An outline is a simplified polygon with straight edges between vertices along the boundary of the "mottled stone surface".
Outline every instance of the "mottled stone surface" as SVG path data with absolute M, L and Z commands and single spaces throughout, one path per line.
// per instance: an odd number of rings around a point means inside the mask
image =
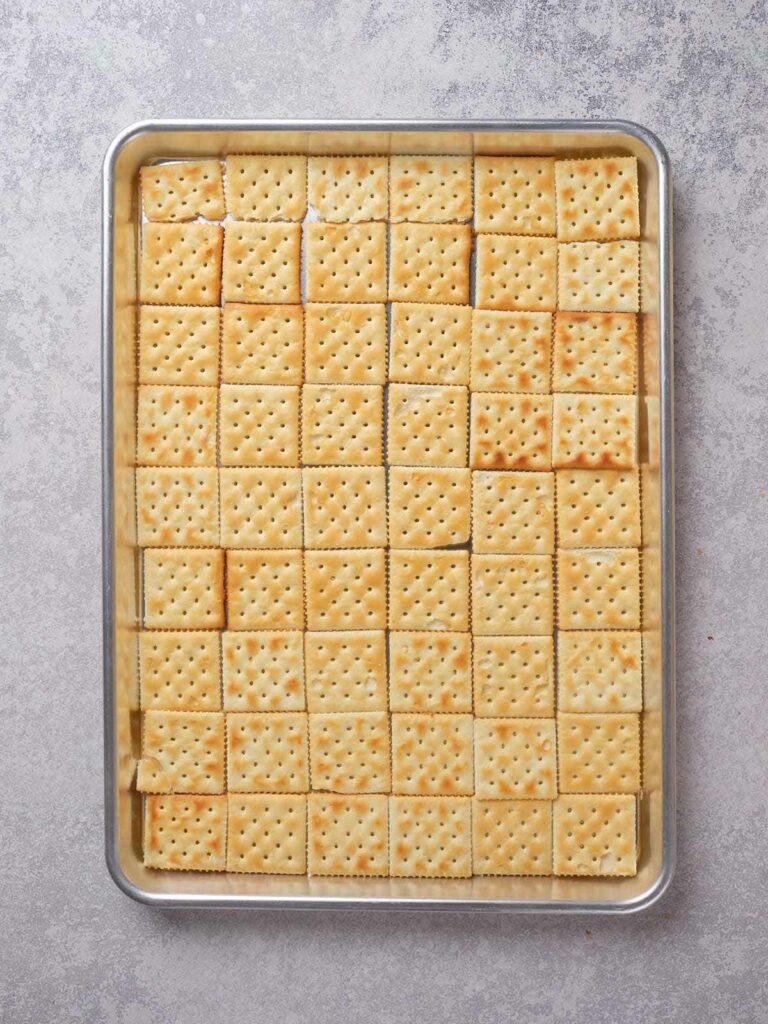
M 4 726 L 0 760 L 3 881 L 0 885 L 0 1018 L 9 1022 L 207 1023 L 211 1021 L 433 1021 L 684 1022 L 766 1020 L 766 882 L 765 685 L 768 660 L 768 346 L 766 338 L 766 6 L 759 0 L 634 3 L 375 2 L 125 3 L 61 1 L 2 5 L 1 67 L 3 243 L 0 249 L 3 589 L 0 699 Z M 655 130 L 669 148 L 675 175 L 680 865 L 673 888 L 657 909 L 632 919 L 569 919 L 407 914 L 159 913 L 129 902 L 108 879 L 102 856 L 99 491 L 99 183 L 102 155 L 117 130 L 145 116 L 583 117 L 629 117 Z

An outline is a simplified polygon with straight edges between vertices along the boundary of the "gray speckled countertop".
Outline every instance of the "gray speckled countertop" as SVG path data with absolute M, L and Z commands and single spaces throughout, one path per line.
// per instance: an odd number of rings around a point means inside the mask
M 0 1018 L 10 1024 L 201 1024 L 213 1021 L 431 1021 L 688 1022 L 766 1021 L 768 941 L 760 901 L 766 898 L 765 684 L 768 661 L 768 341 L 766 337 L 766 180 L 768 89 L 767 9 L 761 0 L 631 3 L 464 2 L 155 2 L 122 4 L 96 0 L 2 4 L 0 107 L 3 220 L 0 266 L 3 551 L 2 742 L 1 750 Z M 671 891 L 656 909 L 630 920 L 352 913 L 156 912 L 128 901 L 107 877 L 102 854 L 99 490 L 99 178 L 104 149 L 119 129 L 146 116 L 309 117 L 624 117 L 657 131 L 671 154 L 675 181 L 679 739 L 679 868 Z

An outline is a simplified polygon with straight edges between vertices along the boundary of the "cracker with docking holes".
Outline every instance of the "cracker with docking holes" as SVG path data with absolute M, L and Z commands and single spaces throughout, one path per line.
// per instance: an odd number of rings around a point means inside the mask
M 221 518 L 221 546 L 225 548 L 254 548 L 273 549 L 298 548 L 302 546 L 301 472 L 300 468 L 232 468 L 222 467 L 219 471 Z
M 571 795 L 560 796 L 553 804 L 553 869 L 556 876 L 633 876 L 637 873 L 636 798 L 631 795 Z
M 227 550 L 227 596 L 228 628 L 238 630 L 289 630 L 302 629 L 304 625 L 302 568 L 304 553 L 300 550 L 287 549 L 278 551 Z
M 228 794 L 227 871 L 287 875 L 302 875 L 306 873 L 307 799 L 304 794 Z
M 501 391 L 525 393 L 548 393 L 550 388 L 550 341 L 552 329 L 552 315 L 548 313 L 520 312 L 474 309 L 472 315 L 471 369 L 471 388 L 476 391 Z
M 303 793 L 307 791 L 309 777 L 307 735 L 307 714 L 298 712 L 248 713 L 235 712 L 227 714 L 227 788 L 230 793 Z
M 390 465 L 465 467 L 467 462 L 467 411 L 468 395 L 465 387 L 395 384 L 390 384 L 388 391 L 388 457 Z
M 421 712 L 468 713 L 472 711 L 472 696 L 471 637 L 469 633 L 455 633 L 428 631 L 398 632 L 393 630 L 389 635 L 389 705 L 392 712 Z
M 545 157 L 497 156 L 475 156 L 475 231 L 491 231 L 521 235 L 552 235 L 556 232 L 554 159 Z
M 390 158 L 390 185 L 391 203 L 390 218 L 393 224 L 404 221 L 426 223 L 466 222 L 472 218 L 472 158 L 467 156 L 415 155 L 395 155 Z
M 224 714 L 216 712 L 191 712 L 148 710 L 142 716 L 142 754 L 137 771 L 137 787 L 139 791 L 153 793 L 183 793 L 216 794 L 224 792 Z
M 222 350 L 222 381 L 231 384 L 279 384 L 298 385 L 302 382 L 303 337 L 304 325 L 303 307 L 296 305 L 255 305 L 244 303 L 226 303 L 223 313 Z
M 570 313 L 558 312 L 555 318 L 553 365 L 553 387 L 554 391 L 624 394 L 634 394 L 637 371 L 637 318 L 635 314 L 619 313 Z
M 484 800 L 474 799 L 473 804 L 473 866 L 475 875 L 551 875 L 552 869 L 551 803 L 547 801 L 523 800 Z
M 222 220 L 225 214 L 225 206 L 221 163 L 217 160 L 172 162 L 142 167 L 140 177 L 144 213 L 149 221 L 190 221 L 200 216 L 210 220 Z
M 554 311 L 557 305 L 557 243 L 555 239 L 515 235 L 479 234 L 476 239 L 476 303 L 478 308 L 495 310 Z
M 402 795 L 470 795 L 473 791 L 473 720 L 471 714 L 397 714 L 392 714 L 392 791 Z
M 217 415 L 218 390 L 211 387 L 141 385 L 138 390 L 137 463 L 152 466 L 216 466 Z
M 557 512 L 559 545 L 568 548 L 595 547 L 639 547 L 641 540 L 639 477 L 637 470 L 605 470 L 566 469 L 557 471 Z
M 469 469 L 439 468 L 420 468 L 392 466 L 389 471 L 389 504 L 388 513 L 390 544 L 392 548 L 426 548 L 447 547 L 466 543 L 470 536 L 470 502 L 471 482 Z
M 317 384 L 384 384 L 386 379 L 386 361 L 387 329 L 386 306 L 382 303 L 348 303 L 344 304 L 310 303 L 305 307 L 306 325 L 305 348 L 306 382 Z
M 297 630 L 252 632 L 240 631 L 223 632 L 222 640 L 223 705 L 226 712 L 238 711 L 268 712 L 305 710 L 303 633 Z
M 220 454 L 222 466 L 267 466 L 296 467 L 299 463 L 299 388 L 295 386 L 222 384 L 220 391 Z
M 306 301 L 311 302 L 350 303 L 374 303 L 387 301 L 387 225 L 377 222 L 346 224 L 310 222 L 306 226 Z
M 150 629 L 172 630 L 177 629 L 216 629 L 224 625 L 224 554 L 222 550 L 177 548 L 149 548 L 143 552 L 144 626 Z
M 308 384 L 303 387 L 302 402 L 302 442 L 303 462 L 308 465 L 381 465 L 383 460 L 383 387 L 375 385 L 318 385 Z
M 555 167 L 558 238 L 564 241 L 632 239 L 639 237 L 640 229 L 637 161 L 635 157 L 607 157 L 557 161 Z
M 144 833 L 144 863 L 146 867 L 164 870 L 223 871 L 226 865 L 226 838 L 227 796 L 167 795 L 148 795 L 145 800 Z
M 403 383 L 465 385 L 469 384 L 469 356 L 472 315 L 472 308 L 468 306 L 438 304 L 397 302 L 390 304 L 391 326 L 389 369 L 389 380 Z
M 479 799 L 552 799 L 557 795 L 556 748 L 556 731 L 554 719 L 526 718 L 476 718 L 474 723 L 475 777 L 475 793 Z
M 341 793 L 388 793 L 390 789 L 390 739 L 388 714 L 383 712 L 323 713 L 309 715 L 311 790 Z
M 211 631 L 183 631 L 175 632 L 143 631 L 139 634 L 139 653 L 141 704 L 142 710 L 214 711 L 221 710 L 219 633 Z
M 136 473 L 137 540 L 141 547 L 157 546 L 208 547 L 217 545 L 219 541 L 218 471 L 214 468 L 179 468 L 137 467 Z
M 535 636 L 551 634 L 553 623 L 553 559 L 547 555 L 472 554 L 472 623 L 474 633 L 481 636 L 508 635 L 524 635 Z
M 386 504 L 384 467 L 328 467 L 304 468 L 303 474 L 304 526 L 304 543 L 307 548 L 380 548 L 387 544 L 387 522 L 384 513 Z
M 307 705 L 310 713 L 327 712 L 387 711 L 387 672 L 385 634 L 383 630 L 360 631 L 306 632 L 305 639 Z
M 484 553 L 554 554 L 554 473 L 474 471 L 472 485 L 473 551 Z
M 555 468 L 629 469 L 637 465 L 637 399 L 633 396 L 555 394 L 553 400 L 552 445 L 552 461 Z
M 219 344 L 220 312 L 218 308 L 187 306 L 163 306 L 141 305 L 139 316 L 139 383 L 161 385 L 217 385 L 219 370 Z
M 551 469 L 552 425 L 552 396 L 474 392 L 471 397 L 470 430 L 470 466 L 475 469 L 506 470 L 547 470 Z
M 639 714 L 570 714 L 560 712 L 557 721 L 558 736 L 559 788 L 561 793 L 636 793 L 640 787 L 640 739 Z
M 640 632 L 611 630 L 606 632 L 592 631 L 559 632 L 558 637 L 558 706 L 561 711 L 581 713 L 620 712 L 641 712 L 643 703 L 642 682 L 642 638 Z
M 220 302 L 223 232 L 221 225 L 198 223 L 178 224 L 168 223 L 143 224 L 140 281 L 140 302 L 145 303 L 172 305 L 217 306 Z
M 357 222 L 386 221 L 388 212 L 388 160 L 386 156 L 310 156 L 308 162 L 308 197 L 310 206 L 316 211 L 320 221 L 333 222 Z
M 222 292 L 225 302 L 280 304 L 301 303 L 300 273 L 301 225 L 294 223 L 245 223 L 230 221 L 225 225 Z
M 552 636 L 475 636 L 473 643 L 474 708 L 476 717 L 551 717 L 554 713 L 554 646 Z
M 580 242 L 560 243 L 558 247 L 558 309 L 571 311 L 639 312 L 639 244 L 634 241 L 615 241 L 611 242 Z
M 468 878 L 472 874 L 471 851 L 471 798 L 438 796 L 391 796 L 390 801 L 390 876 L 397 877 Z
M 235 221 L 302 221 L 307 210 L 307 158 L 302 155 L 263 154 L 259 155 L 231 155 L 226 157 L 226 195 L 228 212 Z
M 390 226 L 389 300 L 396 302 L 467 304 L 469 300 L 470 282 L 470 257 L 472 245 L 472 231 L 469 225 L 398 223 Z
M 466 550 L 442 551 L 390 550 L 390 583 L 389 628 L 393 630 L 415 630 L 466 631 L 469 627 L 469 556 Z
M 558 552 L 558 624 L 560 629 L 568 630 L 601 629 L 638 629 L 640 625 L 640 587 L 639 554 L 636 549 L 582 549 Z
M 385 552 L 381 549 L 309 551 L 305 551 L 307 630 L 365 630 L 386 628 Z
M 308 840 L 308 874 L 318 876 L 344 876 L 357 877 L 386 876 L 388 872 L 388 797 L 382 794 L 346 795 L 311 793 L 308 798 L 309 825 Z

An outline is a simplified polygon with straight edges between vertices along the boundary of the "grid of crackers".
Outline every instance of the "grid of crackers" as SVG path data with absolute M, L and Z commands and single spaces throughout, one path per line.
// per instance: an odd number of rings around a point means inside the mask
M 641 786 L 640 716 L 642 701 L 640 485 L 637 452 L 637 371 L 639 288 L 639 198 L 636 160 L 626 157 L 563 160 L 534 156 L 312 156 L 271 154 L 164 163 L 143 168 L 138 342 L 137 523 L 142 559 L 143 611 L 139 643 L 143 745 L 136 785 L 145 796 L 144 860 L 151 868 L 298 875 L 427 877 L 632 875 L 637 871 L 636 798 Z

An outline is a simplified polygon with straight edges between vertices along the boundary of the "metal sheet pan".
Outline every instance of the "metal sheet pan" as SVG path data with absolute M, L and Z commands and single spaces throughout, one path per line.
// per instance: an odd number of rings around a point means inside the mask
M 408 909 L 594 913 L 638 911 L 654 903 L 669 885 L 675 860 L 674 626 L 671 181 L 668 157 L 658 139 L 642 127 L 621 121 L 463 121 L 459 122 L 205 121 L 149 121 L 127 128 L 116 138 L 105 157 L 103 185 L 103 571 L 106 861 L 115 883 L 129 896 L 155 906 Z M 633 154 L 638 158 L 641 194 L 641 293 L 640 456 L 643 479 L 643 625 L 644 639 L 643 788 L 638 800 L 639 867 L 634 878 L 475 878 L 464 880 L 426 880 L 311 878 L 151 871 L 144 868 L 141 856 L 141 797 L 132 787 L 139 740 L 136 639 L 140 596 L 134 509 L 136 254 L 141 221 L 136 184 L 138 168 L 147 161 L 258 151 L 324 153 L 426 153 Z

